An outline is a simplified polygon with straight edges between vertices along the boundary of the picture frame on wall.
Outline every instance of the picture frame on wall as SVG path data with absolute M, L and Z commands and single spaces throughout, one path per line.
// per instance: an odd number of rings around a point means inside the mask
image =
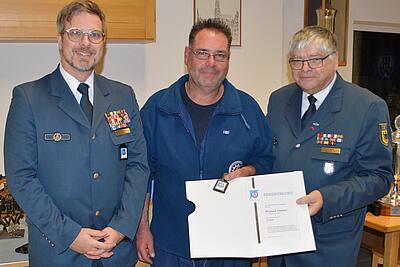
M 242 19 L 242 0 L 194 0 L 194 23 L 201 19 L 213 18 L 217 18 L 221 19 L 230 27 L 232 34 L 232 46 L 236 46 L 240 47 L 242 44 L 242 27 L 241 23 Z
M 304 26 L 314 25 L 318 25 L 329 29 L 333 31 L 337 37 L 338 42 L 339 62 L 339 66 L 347 66 L 347 46 L 348 24 L 348 0 L 304 0 Z

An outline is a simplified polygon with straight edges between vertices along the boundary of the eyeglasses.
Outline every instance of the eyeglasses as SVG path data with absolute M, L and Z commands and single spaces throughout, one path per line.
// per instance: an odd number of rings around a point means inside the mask
M 207 60 L 212 56 L 216 62 L 225 62 L 229 60 L 229 55 L 228 55 L 225 53 L 221 52 L 217 52 L 213 54 L 211 53 L 207 50 L 202 49 L 196 50 L 192 50 L 194 49 L 190 48 L 190 51 L 194 54 L 197 59 L 202 60 Z
M 77 28 L 71 28 L 64 31 L 65 32 L 66 32 L 69 39 L 73 42 L 79 42 L 83 39 L 84 35 L 87 35 L 90 42 L 96 44 L 97 44 L 101 43 L 104 39 L 105 35 L 102 31 L 96 30 L 82 31 L 81 29 Z
M 307 62 L 308 66 L 310 69 L 314 69 L 319 68 L 323 66 L 323 61 L 327 59 L 328 57 L 337 52 L 333 52 L 323 57 L 319 58 L 303 59 L 289 59 L 289 63 L 292 69 L 295 70 L 299 70 L 303 69 L 304 63 Z

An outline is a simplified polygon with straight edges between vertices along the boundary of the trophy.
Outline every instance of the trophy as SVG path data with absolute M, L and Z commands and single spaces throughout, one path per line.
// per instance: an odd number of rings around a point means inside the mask
M 317 25 L 323 27 L 327 29 L 333 33 L 334 31 L 335 22 L 335 18 L 337 11 L 337 10 L 332 7 L 331 2 L 332 1 L 328 1 L 326 5 L 324 11 L 321 7 L 315 10 L 317 17 Z
M 381 215 L 390 216 L 400 216 L 400 157 L 400 115 L 396 117 L 394 122 L 396 130 L 392 134 L 392 141 L 394 149 L 394 171 L 395 169 L 394 177 L 394 181 L 391 186 L 389 193 L 378 201 L 382 204 Z
M 25 229 L 20 229 L 20 219 L 24 217 L 24 213 L 15 200 L 12 196 L 8 189 L 4 176 L 0 175 L 0 239 L 11 238 L 23 237 Z

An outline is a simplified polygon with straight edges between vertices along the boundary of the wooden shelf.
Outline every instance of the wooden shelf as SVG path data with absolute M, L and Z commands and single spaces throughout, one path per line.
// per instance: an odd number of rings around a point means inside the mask
M 57 32 L 56 27 L 56 18 L 59 11 L 63 6 L 70 2 L 70 0 L 19 0 L 17 5 L 13 0 L 2 0 L 0 3 L 0 41 L 40 41 L 49 42 L 56 41 Z M 138 42 L 150 42 L 155 41 L 156 35 L 156 19 L 155 15 L 156 9 L 156 0 L 132 0 L 128 1 L 124 0 L 95 0 L 106 14 L 107 36 L 107 41 Z

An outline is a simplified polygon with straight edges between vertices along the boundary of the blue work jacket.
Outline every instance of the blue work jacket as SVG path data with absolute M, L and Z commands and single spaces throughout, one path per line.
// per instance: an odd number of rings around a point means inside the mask
M 194 211 L 194 205 L 186 199 L 185 182 L 190 180 L 211 179 L 219 178 L 237 165 L 251 165 L 255 167 L 258 174 L 270 173 L 273 161 L 272 152 L 272 135 L 262 110 L 252 97 L 236 88 L 226 80 L 224 80 L 224 95 L 217 105 L 210 121 L 200 148 L 197 148 L 192 123 L 182 99 L 180 90 L 188 79 L 187 74 L 169 87 L 154 94 L 147 102 L 141 111 L 145 137 L 147 141 L 149 164 L 151 171 L 151 177 L 154 181 L 153 204 L 153 217 L 151 225 L 151 229 L 154 236 L 155 244 L 164 250 L 177 255 L 189 258 L 188 215 Z M 229 222 L 221 222 L 222 225 Z

